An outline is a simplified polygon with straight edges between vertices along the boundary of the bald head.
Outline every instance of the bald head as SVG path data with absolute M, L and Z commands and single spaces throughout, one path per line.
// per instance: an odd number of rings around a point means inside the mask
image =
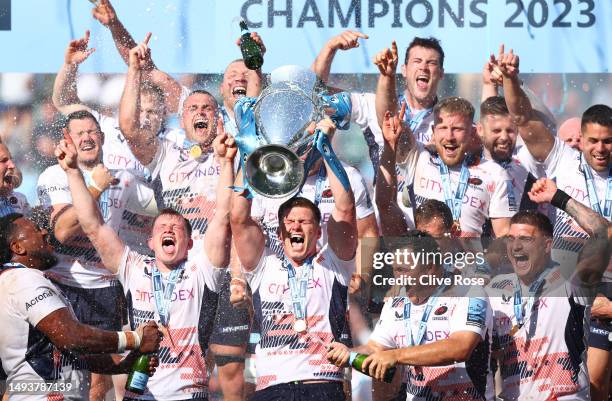
M 560 126 L 558 132 L 559 138 L 563 141 L 569 146 L 578 150 L 581 150 L 580 146 L 581 134 L 581 120 L 578 116 L 567 120 Z

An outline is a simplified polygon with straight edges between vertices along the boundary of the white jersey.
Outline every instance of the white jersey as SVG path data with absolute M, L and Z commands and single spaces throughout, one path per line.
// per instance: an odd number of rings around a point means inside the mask
M 152 191 L 143 185 L 127 170 L 112 171 L 113 176 L 119 180 L 118 184 L 110 187 L 102 193 L 98 201 L 98 206 L 104 221 L 118 233 L 119 237 L 134 246 L 139 245 L 139 248 L 147 248 L 145 242 L 148 233 L 142 233 L 142 228 L 134 224 L 133 214 L 125 211 L 145 210 L 154 201 Z M 59 263 L 47 272 L 48 276 L 62 284 L 74 287 L 87 288 L 103 288 L 116 284 L 116 278 L 105 269 L 97 253 L 85 235 L 79 235 L 62 244 L 54 244 Z M 48 168 L 40 175 L 38 183 L 38 191 L 39 201 L 42 206 L 48 208 L 55 205 L 72 204 L 72 200 L 67 178 L 65 171 L 58 165 L 53 165 Z M 91 172 L 82 170 L 86 183 L 91 182 Z
M 272 199 L 266 198 L 256 195 L 254 199 L 252 210 L 252 216 L 261 223 L 263 231 L 266 236 L 266 245 L 281 258 L 283 254 L 282 244 L 278 238 L 277 231 L 279 225 L 278 218 L 278 212 L 280 205 L 290 198 Z M 371 200 L 363 178 L 356 168 L 344 165 L 345 170 L 348 176 L 354 196 L 355 201 L 357 220 L 362 219 L 374 213 Z M 334 198 L 332 194 L 327 175 L 325 175 L 320 184 L 320 202 L 318 206 L 321 212 L 321 223 L 322 235 L 318 242 L 320 248 L 327 243 L 327 224 L 334 209 Z M 314 202 L 316 195 L 316 184 L 319 179 L 319 172 L 307 177 L 301 192 L 298 196 L 302 196 Z
M 533 302 L 532 311 L 525 311 L 525 323 L 513 336 L 511 330 L 516 324 L 516 317 L 514 311 L 514 286 L 515 274 L 506 274 L 495 277 L 487 287 L 494 316 L 494 353 L 500 353 L 499 363 L 503 384 L 500 398 L 506 400 L 539 401 L 555 399 L 560 401 L 579 400 L 589 400 L 589 380 L 586 368 L 586 340 L 589 329 L 589 309 L 586 305 L 591 302 L 584 296 L 584 292 L 568 283 L 557 267 L 548 273 L 542 292 L 543 296 Z M 522 289 L 524 309 L 527 302 L 527 289 Z
M 176 210 L 189 220 L 193 229 L 192 236 L 193 240 L 202 240 L 210 219 L 213 217 L 216 204 L 216 188 L 220 173 L 220 166 L 212 152 L 203 154 L 197 158 L 191 157 L 188 146 L 183 147 L 184 136 L 173 138 L 168 137 L 159 140 L 158 150 L 152 162 L 148 167 L 152 174 L 153 183 L 157 204 L 160 209 L 169 207 Z
M 341 261 L 329 246 L 325 246 L 314 258 L 306 296 L 306 314 L 308 334 L 298 334 L 293 330 L 294 316 L 288 282 L 288 273 L 281 260 L 267 248 L 254 272 L 245 274 L 252 290 L 255 309 L 255 326 L 261 334 L 261 338 L 256 348 L 257 366 L 257 391 L 277 384 L 307 380 L 320 380 L 343 381 L 343 368 L 339 368 L 327 361 L 325 347 L 311 337 L 316 336 L 324 343 L 339 341 L 349 345 L 347 308 L 348 300 L 348 286 L 352 274 L 355 270 L 355 260 Z M 301 267 L 296 268 L 297 277 L 301 277 Z
M 513 192 L 508 192 L 508 184 L 511 180 L 506 171 L 496 163 L 489 160 L 480 160 L 468 166 L 469 174 L 468 187 L 464 196 L 460 215 L 461 237 L 480 237 L 482 233 L 482 227 L 487 218 L 510 218 L 517 210 L 517 205 Z M 402 195 L 402 201 L 405 206 L 417 207 L 427 199 L 434 199 L 445 202 L 444 193 L 437 155 L 417 142 L 415 148 L 409 152 L 405 165 L 402 165 L 407 184 Z M 461 166 L 449 167 L 451 187 L 453 197 L 458 185 L 460 176 Z
M 127 392 L 126 396 L 143 400 L 183 400 L 189 398 L 207 398 L 208 375 L 205 357 L 207 350 L 208 339 L 216 311 L 218 287 L 227 270 L 212 265 L 205 252 L 202 250 L 193 254 L 198 256 L 191 258 L 185 262 L 183 271 L 180 275 L 173 292 L 169 308 L 169 322 L 158 352 L 159 362 L 155 375 L 149 378 L 145 394 L 141 396 Z M 126 246 L 117 277 L 122 284 L 128 303 L 128 314 L 132 330 L 149 320 L 160 321 L 155 301 L 152 283 L 152 270 L 156 259 L 131 251 Z M 163 272 L 162 276 L 165 282 L 169 274 Z
M 16 213 L 21 214 L 25 216 L 29 216 L 31 211 L 30 206 L 25 196 L 21 193 L 14 191 L 12 191 L 5 196 L 0 196 L 0 217 L 3 217 L 9 214 Z
M 380 126 L 377 119 L 375 105 L 375 94 L 371 93 L 351 93 L 351 104 L 352 102 L 351 119 L 362 129 L 369 151 L 369 155 L 372 165 L 374 173 L 374 185 L 381 156 L 384 146 L 384 140 Z M 426 144 L 431 142 L 433 127 L 433 113 L 424 111 L 422 115 L 418 114 L 422 111 L 418 111 L 413 115 L 406 115 L 405 120 L 411 125 L 413 134 L 416 140 Z M 414 227 L 412 208 L 405 206 L 402 202 L 402 193 L 405 186 L 406 177 L 403 175 L 403 171 L 396 167 L 397 183 L 397 202 L 400 208 L 404 213 L 406 220 L 410 227 Z M 403 100 L 403 94 L 399 99 L 400 104 Z M 414 118 L 412 125 L 409 121 Z
M 420 367 L 408 366 L 404 368 L 403 382 L 407 384 L 407 401 L 440 401 L 449 399 L 474 400 L 494 400 L 493 378 L 489 365 L 492 330 L 492 316 L 491 309 L 483 291 L 474 291 L 474 295 L 479 292 L 480 296 L 460 294 L 455 288 L 449 288 L 433 304 L 432 312 L 420 346 L 446 339 L 451 335 L 458 332 L 472 332 L 477 334 L 483 339 L 476 347 L 467 361 L 443 366 L 428 366 Z M 369 339 L 388 349 L 405 348 L 411 346 L 404 320 L 404 310 L 405 296 L 387 299 L 383 307 L 380 319 Z M 427 302 L 417 305 L 412 304 L 409 319 L 413 338 L 416 338 Z
M 2 366 L 8 377 L 8 381 L 14 384 L 29 383 L 55 382 L 58 389 L 68 389 L 70 385 L 70 391 L 64 393 L 60 391 L 38 395 L 13 393 L 7 398 L 11 401 L 83 400 L 88 398 L 89 389 L 84 378 L 85 365 L 74 355 L 59 351 L 42 332 L 35 328 L 43 318 L 62 308 L 72 310 L 68 302 L 61 293 L 40 271 L 24 267 L 0 270 L 0 302 L 3 306 L 0 310 L 0 358 Z

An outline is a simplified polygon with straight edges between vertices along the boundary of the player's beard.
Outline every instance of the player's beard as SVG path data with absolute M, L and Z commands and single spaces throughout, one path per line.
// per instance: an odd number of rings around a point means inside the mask
M 56 265 L 58 261 L 57 257 L 52 253 L 44 251 L 34 251 L 31 253 L 31 257 L 40 260 L 41 266 L 40 270 L 47 270 Z

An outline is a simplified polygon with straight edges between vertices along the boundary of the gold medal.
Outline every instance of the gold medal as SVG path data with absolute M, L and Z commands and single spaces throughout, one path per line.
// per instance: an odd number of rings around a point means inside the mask
M 460 223 L 458 220 L 454 220 L 452 225 L 451 228 L 451 236 L 456 238 L 461 236 L 461 228 Z
M 513 325 L 513 326 L 510 331 L 509 334 L 510 336 L 514 336 L 518 331 L 520 328 L 520 326 L 518 325 Z
M 189 149 L 189 153 L 192 158 L 195 159 L 199 158 L 202 154 L 202 150 L 200 145 L 199 144 L 195 144 Z
M 298 319 L 294 321 L 293 327 L 294 331 L 298 333 L 305 333 L 307 330 L 307 324 L 305 320 L 303 319 Z

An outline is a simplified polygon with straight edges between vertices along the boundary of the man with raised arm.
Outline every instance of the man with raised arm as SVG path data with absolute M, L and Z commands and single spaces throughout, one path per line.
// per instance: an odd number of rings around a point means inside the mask
M 219 129 L 225 129 L 224 121 L 219 114 L 219 107 L 214 97 L 208 91 L 196 90 L 190 93 L 183 103 L 180 132 L 172 132 L 164 138 L 157 137 L 154 131 L 138 124 L 141 107 L 139 102 L 143 69 L 148 53 L 148 47 L 146 41 L 130 50 L 128 72 L 120 107 L 120 125 L 130 147 L 139 161 L 151 171 L 152 183 L 159 207 L 171 207 L 184 215 L 193 226 L 192 239 L 199 242 L 203 237 L 215 207 L 215 191 L 220 173 L 218 161 L 212 152 L 212 144 Z M 222 384 L 226 400 L 242 399 L 244 354 L 249 335 L 247 310 L 234 308 L 229 303 L 230 272 L 220 290 L 220 304 L 216 326 L 211 339 L 212 349 L 222 377 Z M 230 82 L 229 75 L 234 67 L 238 68 L 241 63 L 232 63 L 222 86 L 227 91 L 235 84 Z M 259 90 L 252 77 L 257 74 L 251 71 L 247 84 L 247 93 L 256 96 L 252 91 Z M 240 96 L 243 87 L 234 87 L 234 95 Z
M 503 76 L 504 91 L 510 113 L 519 125 L 519 132 L 531 156 L 526 163 L 530 171 L 545 170 L 546 176 L 556 181 L 557 186 L 579 202 L 589 207 L 608 221 L 612 220 L 612 109 L 607 105 L 593 105 L 583 113 L 581 121 L 581 151 L 573 149 L 559 138 L 554 136 L 546 126 L 536 121 L 537 114 L 522 88 L 518 75 L 518 70 L 512 63 L 506 62 L 507 54 L 499 64 L 499 69 Z M 554 239 L 552 249 L 552 259 L 564 266 L 572 267 L 576 265 L 579 251 L 589 236 L 577 221 L 565 211 L 556 208 L 554 212 Z M 592 379 L 595 385 L 609 382 L 610 373 L 611 343 L 606 337 L 611 328 L 596 321 L 591 321 L 592 335 L 589 351 L 589 371 L 594 372 Z M 612 275 L 609 270 L 604 276 L 602 285 L 610 285 Z M 603 288 L 603 294 L 608 295 L 610 291 Z M 603 376 L 595 377 L 595 372 L 599 372 Z
M 533 211 L 521 211 L 513 216 L 507 242 L 507 252 L 515 273 L 498 276 L 487 286 L 494 314 L 494 348 L 502 379 L 500 398 L 507 400 L 589 400 L 589 378 L 586 365 L 586 355 L 589 309 L 599 282 L 610 260 L 610 225 L 605 219 L 561 190 L 549 179 L 540 179 L 533 186 L 529 194 L 532 200 L 539 203 L 549 203 L 568 214 L 589 234 L 590 238 L 581 251 L 578 262 L 569 268 L 561 266 L 550 257 L 553 244 L 553 227 L 548 217 Z
M 187 256 L 194 243 L 191 237 L 191 226 L 188 220 L 172 209 L 165 209 L 156 217 L 148 244 L 156 256 L 148 257 L 133 251 L 123 243 L 111 227 L 101 221 L 97 208 L 85 186 L 82 175 L 76 167 L 74 145 L 63 140 L 56 151 L 61 164 L 66 171 L 81 227 L 97 250 L 106 268 L 118 277 L 130 302 L 129 309 L 130 322 L 132 326 L 144 319 L 154 319 L 160 322 L 164 336 L 160 352 L 160 365 L 156 376 L 150 380 L 144 396 L 128 393 L 125 399 L 151 400 L 156 399 L 179 400 L 207 400 L 208 373 L 205 360 L 210 332 L 214 317 L 219 287 L 229 260 L 230 240 L 229 212 L 231 197 L 230 187 L 233 182 L 233 160 L 237 151 L 233 139 L 228 137 L 221 131 L 215 141 L 215 157 L 219 163 L 219 174 L 216 210 L 209 222 L 210 229 L 204 237 Z
M 96 50 L 92 48 L 88 49 L 89 37 L 89 31 L 86 31 L 85 37 L 71 41 L 66 51 L 65 60 L 56 77 L 53 90 L 53 104 L 62 114 L 67 115 L 75 111 L 84 110 L 91 112 L 98 121 L 106 135 L 106 139 L 104 147 L 104 163 L 108 168 L 129 170 L 138 177 L 147 179 L 150 173 L 144 167 L 126 144 L 126 139 L 121 131 L 116 117 L 107 117 L 88 107 L 82 103 L 78 96 L 76 83 L 78 70 L 78 66 Z M 167 112 L 173 112 L 177 108 L 172 109 L 166 106 L 166 94 L 159 86 L 147 79 L 143 79 L 140 102 L 143 113 L 137 117 L 140 126 L 148 128 L 156 134 L 162 135 L 165 129 L 163 123 Z M 151 64 L 150 53 L 147 53 L 147 62 L 143 63 L 147 65 Z M 146 43 L 150 38 L 150 33 L 145 38 Z M 179 96 L 167 96 L 172 99 Z
M 247 193 L 234 194 L 231 215 L 231 223 L 237 254 L 253 293 L 253 304 L 255 315 L 255 325 L 261 328 L 261 339 L 257 348 L 257 388 L 253 400 L 272 400 L 289 399 L 298 394 L 308 394 L 308 399 L 344 400 L 343 385 L 343 370 L 327 363 L 325 359 L 326 349 L 324 344 L 333 340 L 347 342 L 347 319 L 348 285 L 355 268 L 354 260 L 357 242 L 355 202 L 352 190 L 347 191 L 326 163 L 326 168 L 335 203 L 333 211 L 327 225 L 327 243 L 319 250 L 316 244 L 321 235 L 320 210 L 309 200 L 299 197 L 292 198 L 283 204 L 278 211 L 279 237 L 283 245 L 283 258 L 279 257 L 265 247 L 265 237 L 260 227 L 251 217 L 251 203 Z M 318 123 L 317 128 L 327 135 L 332 135 L 335 128 L 328 118 Z M 240 178 L 237 185 L 242 185 Z
M 433 107 L 438 102 L 437 92 L 439 84 L 444 75 L 444 52 L 437 39 L 415 37 L 406 49 L 404 64 L 400 67 L 405 83 L 404 92 L 398 95 L 395 86 L 396 72 L 395 68 L 387 72 L 393 76 L 393 85 L 379 81 L 376 95 L 372 93 L 351 93 L 352 113 L 350 118 L 362 128 L 368 146 L 370 159 L 376 176 L 384 147 L 384 139 L 380 128 L 384 114 L 387 110 L 396 113 L 398 109 L 398 104 L 406 103 L 408 109 L 403 118 L 412 134 L 419 142 L 431 143 L 433 120 Z M 358 39 L 368 39 L 367 35 L 359 32 L 346 31 L 327 42 L 314 61 L 312 69 L 326 83 L 332 63 L 337 50 L 348 50 L 359 46 Z M 412 226 L 412 210 L 401 202 L 401 194 L 405 185 L 405 177 L 398 175 L 398 203 Z M 391 49 L 386 49 L 374 58 L 382 74 L 386 66 L 381 65 L 381 53 L 386 53 L 386 57 L 393 57 L 397 66 L 398 53 L 396 43 L 393 42 Z
M 0 358 L 3 371 L 7 373 L 8 400 L 22 400 L 45 401 L 49 399 L 82 400 L 89 398 L 89 386 L 85 377 L 87 370 L 103 373 L 128 373 L 139 352 L 133 352 L 123 359 L 111 357 L 110 353 L 122 353 L 126 350 L 137 350 L 143 353 L 154 353 L 159 345 L 160 334 L 155 323 L 143 320 L 136 331 L 107 331 L 81 323 L 75 317 L 72 308 L 59 289 L 45 277 L 44 273 L 57 262 L 46 230 L 40 228 L 32 221 L 15 212 L 0 218 L 0 301 L 3 306 L 0 311 Z M 153 374 L 158 358 L 152 358 L 149 368 L 149 374 Z M 38 395 L 27 392 L 35 388 L 41 390 Z
M 447 202 L 453 214 L 455 234 L 464 237 L 481 237 L 483 224 L 487 218 L 491 219 L 495 235 L 502 236 L 507 232 L 509 220 L 516 210 L 517 205 L 512 191 L 508 191 L 507 182 L 511 180 L 504 169 L 492 161 L 481 159 L 480 155 L 472 153 L 472 122 L 474 115 L 474 108 L 467 100 L 455 97 L 451 97 L 438 102 L 434 108 L 433 148 L 427 148 L 408 133 L 409 129 L 402 119 L 392 115 L 390 111 L 385 112 L 383 124 L 388 126 L 386 133 L 383 129 L 384 146 L 378 173 L 376 188 L 376 200 L 381 216 L 391 204 L 389 191 L 390 183 L 397 185 L 396 165 L 400 166 L 407 183 L 411 184 L 404 187 L 401 201 L 405 206 L 416 207 L 425 199 L 431 198 Z M 395 82 L 394 71 L 398 62 L 391 52 L 384 51 L 377 56 L 381 72 L 377 92 L 379 98 L 381 88 L 394 88 Z M 405 141 L 404 145 L 400 146 L 401 141 Z

